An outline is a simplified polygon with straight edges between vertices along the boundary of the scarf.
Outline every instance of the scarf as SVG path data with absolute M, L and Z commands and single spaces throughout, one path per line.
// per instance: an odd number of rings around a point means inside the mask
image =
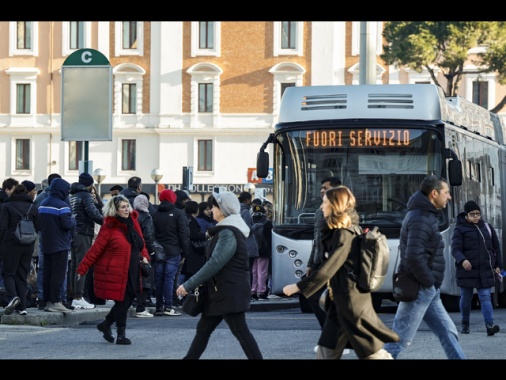
M 140 252 L 144 246 L 144 242 L 142 238 L 138 233 L 134 227 L 133 223 L 133 219 L 129 216 L 128 218 L 124 218 L 116 215 L 116 219 L 120 222 L 126 225 L 128 229 L 128 231 L 126 234 L 127 239 L 131 245 L 133 250 L 134 248 L 139 252 Z

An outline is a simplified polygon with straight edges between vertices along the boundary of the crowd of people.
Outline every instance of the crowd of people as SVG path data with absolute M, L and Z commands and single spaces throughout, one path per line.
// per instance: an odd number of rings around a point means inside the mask
M 81 173 L 77 182 L 69 183 L 57 173 L 51 173 L 38 192 L 32 181 L 19 182 L 13 178 L 4 179 L 0 192 L 0 278 L 8 296 L 5 313 L 27 315 L 30 271 L 37 265 L 36 306 L 48 312 L 70 313 L 76 309 L 90 309 L 109 300 L 114 302 L 106 317 L 96 326 L 107 342 L 125 345 L 133 343 L 126 335 L 128 309 L 135 306 L 135 317 L 180 316 L 179 308 L 187 294 L 197 287 L 204 286 L 205 304 L 185 359 L 199 359 L 204 352 L 215 329 L 224 319 L 249 359 L 263 359 L 262 353 L 247 324 L 245 314 L 252 302 L 268 299 L 270 286 L 273 218 L 272 204 L 264 199 L 255 199 L 246 191 L 237 196 L 229 191 L 213 192 L 205 202 L 194 202 L 185 191 L 166 189 L 159 193 L 159 205 L 151 204 L 148 194 L 142 192 L 142 179 L 136 176 L 129 178 L 127 188 L 117 185 L 110 187 L 111 199 L 104 204 L 89 173 Z M 399 303 L 391 329 L 383 323 L 374 310 L 370 293 L 360 291 L 344 266 L 358 266 L 360 249 L 356 237 L 361 233 L 354 195 L 336 176 L 323 179 L 321 188 L 322 204 L 316 211 L 313 247 L 306 274 L 299 282 L 285 286 L 282 292 L 289 297 L 297 293 L 308 300 L 322 329 L 315 350 L 317 359 L 338 359 L 349 349 L 353 349 L 359 359 L 394 359 L 411 345 L 422 319 L 436 335 L 449 359 L 466 359 L 459 344 L 457 328 L 442 305 L 439 289 L 444 275 L 444 243 L 437 227 L 438 214 L 451 198 L 447 180 L 430 174 L 408 201 L 408 210 L 400 231 L 400 271 L 413 273 L 420 286 L 416 301 Z M 494 322 L 491 289 L 502 268 L 499 239 L 493 227 L 481 219 L 481 209 L 475 201 L 468 201 L 458 219 L 451 246 L 457 269 L 457 283 L 461 291 L 460 309 L 462 318 L 461 333 L 470 334 L 469 321 L 473 289 L 477 290 L 487 332 L 490 337 L 500 330 Z M 14 237 L 14 230 L 21 216 L 27 214 L 38 233 L 37 241 L 23 246 Z M 324 312 L 316 301 L 325 288 L 329 289 L 330 303 Z M 154 255 L 158 245 L 164 255 Z M 154 316 L 148 309 L 148 305 L 155 308 Z M 116 338 L 111 329 L 116 326 Z M 140 267 L 145 263 L 146 273 Z

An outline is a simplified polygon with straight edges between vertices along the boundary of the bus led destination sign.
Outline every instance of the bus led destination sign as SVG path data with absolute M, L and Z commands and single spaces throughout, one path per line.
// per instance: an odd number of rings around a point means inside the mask
M 410 136 L 410 130 L 404 129 L 343 129 L 339 130 L 319 130 L 306 132 L 306 147 L 311 148 L 352 147 L 386 147 L 409 146 L 411 141 Z

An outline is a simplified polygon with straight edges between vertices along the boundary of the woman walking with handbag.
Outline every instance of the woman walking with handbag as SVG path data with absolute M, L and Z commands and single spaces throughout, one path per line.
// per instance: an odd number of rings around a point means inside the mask
M 212 333 L 223 319 L 227 323 L 232 333 L 236 337 L 248 359 L 259 359 L 263 358 L 256 341 L 249 329 L 246 322 L 245 313 L 249 308 L 250 304 L 249 260 L 245 240 L 251 231 L 240 215 L 240 206 L 238 198 L 231 192 L 213 193 L 210 198 L 214 220 L 218 221 L 217 225 L 207 230 L 211 238 L 206 251 L 206 262 L 202 268 L 188 280 L 177 288 L 177 295 L 181 297 L 186 295 L 198 286 L 205 283 L 205 293 L 204 310 L 197 325 L 196 334 L 184 359 L 199 359 L 204 352 L 206 348 Z
M 144 241 L 142 231 L 138 221 L 138 211 L 132 210 L 129 200 L 123 195 L 117 195 L 108 201 L 104 208 L 104 222 L 93 244 L 86 253 L 77 269 L 78 277 L 84 276 L 92 265 L 95 265 L 94 274 L 94 285 L 96 297 L 105 299 L 114 300 L 114 304 L 103 321 L 97 325 L 97 329 L 103 333 L 104 339 L 111 343 L 115 342 L 111 330 L 112 323 L 116 323 L 117 331 L 116 344 L 125 345 L 131 344 L 130 339 L 125 335 L 128 310 L 141 286 L 140 262 L 148 263 L 149 257 Z
M 358 224 L 358 215 L 355 210 L 355 197 L 347 187 L 339 186 L 326 190 L 321 207 L 325 220 L 321 230 L 321 248 L 327 257 L 339 256 L 338 261 L 328 260 L 312 274 L 295 284 L 286 285 L 283 290 L 285 295 L 290 296 L 300 291 L 308 298 L 317 291 L 327 282 L 331 299 L 317 347 L 317 359 L 340 359 L 346 346 L 352 348 L 359 359 L 392 359 L 391 355 L 383 349 L 385 342 L 397 342 L 399 338 L 395 332 L 385 326 L 374 310 L 370 292 L 363 292 L 358 289 L 356 281 L 351 277 L 344 265 L 346 262 L 357 274 L 359 269 L 360 242 L 357 236 L 362 232 Z

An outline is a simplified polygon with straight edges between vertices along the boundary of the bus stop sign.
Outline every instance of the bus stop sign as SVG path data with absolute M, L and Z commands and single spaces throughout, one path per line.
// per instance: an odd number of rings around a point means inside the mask
M 80 49 L 69 55 L 62 65 L 62 84 L 61 131 L 62 141 L 112 141 L 112 68 L 107 58 L 99 51 L 92 49 Z

